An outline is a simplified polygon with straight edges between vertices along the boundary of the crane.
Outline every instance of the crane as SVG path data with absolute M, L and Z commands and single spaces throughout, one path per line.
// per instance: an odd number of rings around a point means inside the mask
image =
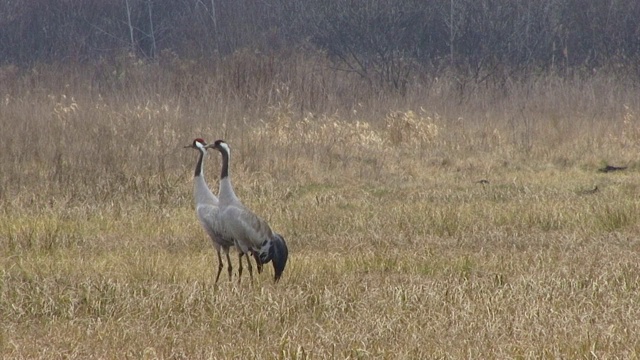
M 229 255 L 229 250 L 234 244 L 234 240 L 223 235 L 221 231 L 221 225 L 219 221 L 219 200 L 210 190 L 205 180 L 203 170 L 203 160 L 207 153 L 206 148 L 207 144 L 203 139 L 198 138 L 184 148 L 192 148 L 198 150 L 199 156 L 196 163 L 193 186 L 193 190 L 196 214 L 202 227 L 209 236 L 217 253 L 218 261 L 218 270 L 215 282 L 217 284 L 222 270 L 224 266 L 221 255 L 221 250 L 225 253 L 230 281 L 232 277 L 232 264 Z
M 219 191 L 219 208 L 218 217 L 222 228 L 222 232 L 226 237 L 234 239 L 236 245 L 243 253 L 252 254 L 256 261 L 259 273 L 261 273 L 263 264 L 272 262 L 274 270 L 274 281 L 278 282 L 285 268 L 288 257 L 288 249 L 283 236 L 272 231 L 268 223 L 254 213 L 243 204 L 234 192 L 229 174 L 230 148 L 224 140 L 217 140 L 212 144 L 206 145 L 205 148 L 213 148 L 219 151 L 222 157 L 222 164 Z M 249 260 L 249 270 L 251 275 L 251 264 Z

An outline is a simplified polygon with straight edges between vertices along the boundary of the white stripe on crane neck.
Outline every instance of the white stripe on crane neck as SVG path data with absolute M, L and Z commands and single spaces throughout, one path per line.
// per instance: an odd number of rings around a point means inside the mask
M 219 143 L 219 146 L 224 149 L 228 156 L 230 156 L 230 149 L 229 145 L 225 142 L 224 141 Z

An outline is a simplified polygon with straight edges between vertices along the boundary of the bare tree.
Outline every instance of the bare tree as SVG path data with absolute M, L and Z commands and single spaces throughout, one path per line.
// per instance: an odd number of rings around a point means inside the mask
M 337 1 L 328 6 L 320 17 L 315 20 L 313 41 L 320 47 L 326 49 L 336 65 L 336 69 L 355 73 L 375 85 L 389 86 L 402 91 L 407 83 L 418 50 L 416 46 L 422 33 L 422 25 L 424 18 L 424 8 L 413 2 L 405 2 L 401 4 L 391 1 L 381 1 L 362 3 Z
M 127 18 L 127 24 L 129 29 L 130 43 L 130 48 L 131 52 L 135 54 L 136 50 L 135 40 L 134 35 L 134 28 L 131 17 L 131 7 L 129 3 L 129 0 L 125 0 L 125 6 Z
M 151 40 L 151 47 L 149 56 L 152 58 L 155 58 L 157 54 L 156 35 L 155 35 L 153 19 L 152 10 L 152 0 L 147 0 L 147 5 L 149 24 L 149 31 L 148 36 Z

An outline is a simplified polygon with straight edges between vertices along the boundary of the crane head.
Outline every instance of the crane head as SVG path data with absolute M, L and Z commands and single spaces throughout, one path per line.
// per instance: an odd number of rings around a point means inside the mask
M 197 138 L 193 140 L 192 144 L 183 147 L 185 148 L 204 149 L 206 149 L 207 144 L 206 143 L 202 138 Z
M 228 144 L 223 140 L 217 140 L 212 144 L 206 145 L 205 149 L 206 148 L 214 148 L 222 152 L 230 153 L 229 152 L 230 149 Z
M 274 281 L 278 282 L 285 268 L 288 257 L 288 249 L 284 238 L 279 234 L 274 233 L 272 238 L 263 244 L 259 252 L 254 252 L 254 256 L 256 257 L 256 261 L 259 265 L 259 271 L 261 271 L 261 266 L 271 261 L 273 263 L 274 271 Z

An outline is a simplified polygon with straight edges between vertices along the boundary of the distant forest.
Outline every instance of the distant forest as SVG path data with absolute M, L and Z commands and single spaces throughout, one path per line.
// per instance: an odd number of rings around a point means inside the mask
M 480 78 L 490 76 L 518 76 L 543 71 L 623 71 L 629 76 L 640 76 L 640 0 L 556 0 L 534 1 L 490 0 L 155 0 L 39 0 L 19 1 L 1 0 L 0 5 L 0 65 L 12 64 L 22 68 L 49 63 L 89 63 L 125 56 L 134 56 L 145 61 L 155 61 L 166 55 L 197 61 L 215 61 L 242 50 L 278 57 L 300 51 L 321 54 L 331 61 L 336 69 L 352 72 L 372 81 L 400 87 L 417 71 L 438 71 L 450 69 Z

